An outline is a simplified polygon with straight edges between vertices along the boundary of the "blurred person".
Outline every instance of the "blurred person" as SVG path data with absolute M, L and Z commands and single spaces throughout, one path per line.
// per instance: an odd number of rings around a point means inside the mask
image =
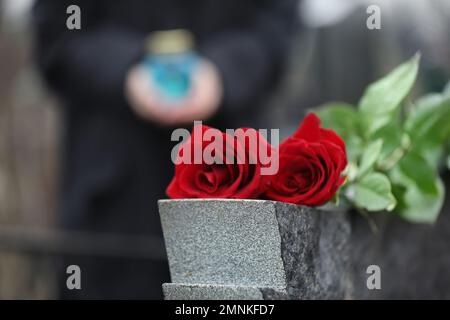
M 157 200 L 165 197 L 164 191 L 172 175 L 170 134 L 174 128 L 191 124 L 195 120 L 203 120 L 219 128 L 233 128 L 239 125 L 250 125 L 251 119 L 261 102 L 274 87 L 281 73 L 297 8 L 295 0 L 231 0 L 227 1 L 209 0 L 184 1 L 180 0 L 97 0 L 37 0 L 33 10 L 33 19 L 36 30 L 36 52 L 38 64 L 49 85 L 60 97 L 65 107 L 64 165 L 61 208 L 61 227 L 67 230 L 83 231 L 112 234 L 151 235 L 161 238 L 160 222 L 157 210 Z M 67 290 L 65 282 L 66 274 L 62 274 L 61 298 L 161 298 L 161 284 L 169 280 L 167 261 L 149 261 L 114 258 L 73 256 L 64 260 L 64 267 L 70 264 L 80 265 L 82 275 L 82 290 Z M 145 60 L 148 37 L 153 31 L 181 29 L 189 30 L 195 41 L 195 50 L 199 56 L 197 65 L 192 74 L 192 83 L 185 97 L 174 101 L 162 100 L 152 79 L 140 63 Z M 81 30 L 69 30 L 66 25 L 67 7 L 75 4 L 81 8 Z

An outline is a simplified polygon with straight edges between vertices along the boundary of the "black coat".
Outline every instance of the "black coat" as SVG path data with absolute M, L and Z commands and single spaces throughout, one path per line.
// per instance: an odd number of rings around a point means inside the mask
M 144 41 L 150 31 L 181 28 L 189 29 L 194 33 L 198 51 L 217 65 L 224 83 L 224 102 L 212 125 L 222 128 L 251 123 L 243 119 L 246 112 L 250 114 L 276 82 L 286 54 L 289 36 L 297 9 L 295 0 L 188 0 L 38 0 L 32 13 L 36 30 L 36 54 L 38 63 L 47 82 L 61 98 L 65 107 L 64 171 L 61 216 L 62 225 L 65 229 L 124 234 L 161 235 L 160 224 L 156 206 L 157 199 L 165 197 L 164 190 L 170 180 L 173 168 L 170 158 L 170 130 L 160 128 L 135 116 L 127 104 L 123 94 L 125 76 L 130 67 L 142 58 Z M 167 280 L 167 268 L 164 263 L 135 261 L 116 259 L 71 257 L 69 263 L 79 264 L 87 279 L 82 291 L 75 293 L 82 297 L 160 297 L 160 283 Z M 66 8 L 74 3 L 81 8 L 81 30 L 68 30 Z M 64 296 L 73 296 L 73 292 L 63 291 Z

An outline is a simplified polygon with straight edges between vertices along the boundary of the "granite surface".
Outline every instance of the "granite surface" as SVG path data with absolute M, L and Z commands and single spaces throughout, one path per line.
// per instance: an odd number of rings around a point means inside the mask
M 287 281 L 287 291 L 290 299 L 342 299 L 350 297 L 352 290 L 352 285 L 350 281 L 349 268 L 349 241 L 351 232 L 347 214 L 343 212 L 326 212 L 315 208 L 292 205 L 276 202 L 276 212 L 280 230 L 282 255 Z
M 350 272 L 354 286 L 354 297 L 360 299 L 450 299 L 450 207 L 448 202 L 435 225 L 423 225 L 411 224 L 389 213 L 381 213 L 373 217 L 373 221 L 377 226 L 377 231 L 372 231 L 367 222 L 356 214 L 351 215 L 352 235 L 350 244 L 352 265 Z M 370 265 L 379 265 L 381 272 L 381 290 L 368 290 L 366 284 L 368 275 L 365 268 Z
M 196 284 L 241 285 L 248 286 L 279 287 L 286 287 L 286 282 L 283 263 L 280 250 L 280 239 L 274 203 L 269 201 L 197 200 L 159 201 L 160 214 L 167 251 L 172 283 Z
M 262 291 L 265 298 L 315 299 L 326 298 L 340 299 L 347 297 L 351 289 L 346 273 L 348 269 L 348 255 L 346 242 L 350 234 L 350 227 L 345 213 L 333 213 L 321 211 L 317 209 L 263 200 L 163 200 L 159 202 L 159 208 L 169 262 L 172 282 L 183 286 L 171 288 L 179 293 L 188 293 L 186 285 L 204 285 L 267 288 Z M 286 292 L 287 296 L 280 296 L 279 292 Z
M 166 300 L 244 300 L 261 300 L 286 299 L 288 294 L 281 288 L 277 290 L 273 288 L 263 288 L 252 286 L 239 286 L 223 285 L 201 284 L 189 284 L 167 283 L 163 285 L 163 291 Z

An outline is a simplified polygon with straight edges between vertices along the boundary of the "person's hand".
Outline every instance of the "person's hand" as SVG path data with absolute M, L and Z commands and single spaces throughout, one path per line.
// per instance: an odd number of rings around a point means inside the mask
M 218 70 L 212 63 L 202 59 L 196 67 L 192 79 L 192 85 L 186 97 L 180 100 L 174 101 L 166 101 L 161 95 L 152 82 L 151 76 L 142 66 L 135 67 L 129 72 L 126 82 L 126 92 L 130 105 L 136 113 L 145 119 L 167 126 L 171 126 L 188 124 L 196 120 L 205 120 L 211 117 L 217 110 L 221 102 L 222 96 L 222 85 Z

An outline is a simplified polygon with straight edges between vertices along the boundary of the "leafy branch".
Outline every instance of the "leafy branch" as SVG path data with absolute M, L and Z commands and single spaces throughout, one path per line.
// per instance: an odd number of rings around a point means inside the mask
M 317 112 L 324 126 L 334 129 L 346 141 L 349 164 L 346 170 L 347 182 L 343 187 L 340 194 L 356 208 L 370 212 L 387 210 L 392 211 L 412 222 L 425 223 L 434 223 L 442 207 L 445 192 L 443 183 L 439 175 L 439 169 L 445 165 L 450 168 L 450 158 L 447 154 L 450 137 L 450 85 L 440 94 L 435 93 L 423 96 L 411 104 L 405 103 L 405 99 L 413 88 L 419 68 L 420 54 L 416 55 L 385 76 L 367 87 L 357 107 L 344 103 L 332 103 L 321 106 Z

